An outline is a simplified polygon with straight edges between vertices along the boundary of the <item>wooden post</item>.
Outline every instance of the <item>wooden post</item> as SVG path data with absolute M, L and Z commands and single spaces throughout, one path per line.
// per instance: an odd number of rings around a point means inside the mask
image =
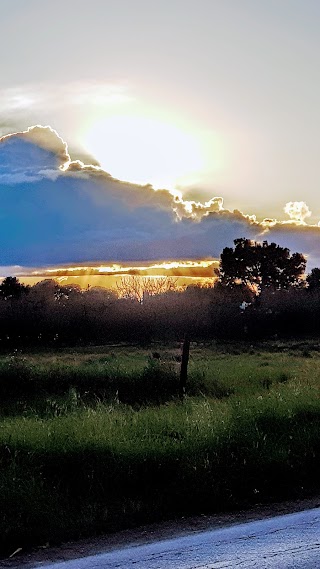
M 190 341 L 188 335 L 186 335 L 183 343 L 182 350 L 182 354 L 180 374 L 179 391 L 179 396 L 182 401 L 184 397 L 186 392 L 187 376 L 188 363 L 189 359 Z

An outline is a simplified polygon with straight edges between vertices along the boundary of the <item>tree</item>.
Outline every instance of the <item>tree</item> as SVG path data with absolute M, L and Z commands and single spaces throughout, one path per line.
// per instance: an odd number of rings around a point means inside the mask
M 152 296 L 162 294 L 177 289 L 177 279 L 168 276 L 158 277 L 142 277 L 133 275 L 135 276 L 130 276 L 122 277 L 117 283 L 117 290 L 119 297 L 133 300 L 137 300 L 141 305 L 147 296 Z
M 29 291 L 29 287 L 20 283 L 17 277 L 7 276 L 2 282 L 0 286 L 0 296 L 4 298 L 5 300 L 9 299 L 13 299 L 20 298 L 23 293 L 27 293 Z
M 274 243 L 269 244 L 266 240 L 262 244 L 243 238 L 239 238 L 234 241 L 235 248 L 224 247 L 221 257 L 218 275 L 220 284 L 229 288 L 234 288 L 239 284 L 248 286 L 253 288 L 257 294 L 266 289 L 277 290 L 287 289 L 293 286 L 301 286 L 306 264 L 306 258 L 300 253 L 293 253 L 291 256 L 289 248 L 284 248 Z
M 318 268 L 314 268 L 310 271 L 312 272 L 307 276 L 306 280 L 308 285 L 308 290 L 313 291 L 320 291 L 320 269 Z

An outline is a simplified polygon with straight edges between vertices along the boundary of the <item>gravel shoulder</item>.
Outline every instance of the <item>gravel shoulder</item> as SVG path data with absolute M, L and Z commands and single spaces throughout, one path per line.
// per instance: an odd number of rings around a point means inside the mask
M 36 566 L 43 567 L 49 563 L 80 558 L 130 546 L 136 546 L 175 537 L 179 537 L 194 533 L 272 517 L 305 510 L 320 507 L 320 495 L 315 497 L 296 501 L 289 501 L 264 505 L 259 504 L 247 510 L 211 515 L 203 515 L 194 517 L 182 518 L 165 522 L 141 526 L 137 528 L 101 536 L 95 538 L 69 542 L 53 547 L 48 544 L 42 545 L 27 552 L 21 551 L 13 552 L 11 557 L 0 561 L 0 567 L 14 569 L 22 568 L 30 569 Z

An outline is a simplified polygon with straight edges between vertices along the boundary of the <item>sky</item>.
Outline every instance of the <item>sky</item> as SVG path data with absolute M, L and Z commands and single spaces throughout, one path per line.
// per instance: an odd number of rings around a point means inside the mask
M 2 274 L 16 266 L 31 267 L 95 262 L 122 263 L 215 258 L 238 237 L 272 241 L 307 255 L 309 269 L 320 264 L 319 136 L 320 64 L 320 3 L 316 0 L 160 0 L 60 0 L 50 3 L 39 0 L 1 0 L 0 28 L 3 50 L 0 65 L 0 228 Z

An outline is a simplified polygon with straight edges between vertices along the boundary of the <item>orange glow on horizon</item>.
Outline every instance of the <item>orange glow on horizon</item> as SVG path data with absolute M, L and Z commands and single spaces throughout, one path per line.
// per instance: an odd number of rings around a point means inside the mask
M 69 266 L 61 266 L 25 271 L 17 275 L 20 281 L 24 284 L 33 285 L 42 280 L 47 279 L 52 279 L 56 280 L 62 284 L 68 285 L 77 284 L 83 289 L 90 287 L 101 287 L 116 290 L 121 278 L 128 277 L 138 277 L 144 279 L 151 278 L 157 279 L 165 277 L 174 278 L 178 288 L 183 288 L 191 284 L 199 284 L 203 286 L 209 286 L 215 279 L 214 268 L 218 266 L 218 260 L 214 259 L 203 259 L 205 260 L 162 261 L 146 263 L 142 265 L 133 263 L 125 265 L 116 263 L 112 264 L 92 264 Z
M 164 261 L 152 263 L 148 263 L 141 265 L 136 264 L 128 265 L 116 264 L 104 265 L 100 264 L 94 265 L 61 266 L 34 270 L 30 272 L 29 276 L 39 276 L 46 277 L 62 276 L 101 275 L 119 275 L 164 276 L 168 275 L 173 276 L 180 276 L 183 274 L 190 277 L 196 275 L 206 277 L 213 275 L 213 268 L 218 266 L 218 261 L 213 259 L 206 259 L 197 261 L 190 260 L 178 261 Z

